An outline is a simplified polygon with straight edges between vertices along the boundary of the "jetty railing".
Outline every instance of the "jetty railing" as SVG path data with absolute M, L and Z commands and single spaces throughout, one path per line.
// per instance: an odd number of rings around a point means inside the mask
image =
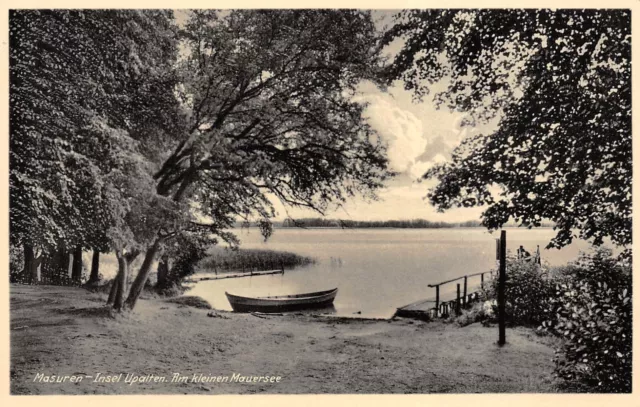
M 484 287 L 486 274 L 492 275 L 497 271 L 493 270 L 476 273 L 461 276 L 434 284 L 429 284 L 428 287 L 435 288 L 435 299 L 426 299 L 417 301 L 398 308 L 395 315 L 402 317 L 409 317 L 421 319 L 429 319 L 435 317 L 447 317 L 453 313 L 460 314 L 461 310 L 470 304 L 480 299 L 480 292 Z M 440 287 L 463 279 L 463 285 L 461 291 L 461 284 L 457 282 L 456 295 L 454 299 L 442 300 L 442 295 Z M 475 290 L 469 293 L 469 278 L 480 276 L 480 290 Z
M 458 315 L 460 312 L 461 308 L 466 308 L 469 303 L 477 301 L 479 298 L 479 291 L 468 293 L 468 280 L 472 277 L 480 276 L 480 289 L 484 289 L 484 277 L 486 273 L 493 276 L 494 270 L 490 270 L 488 271 L 475 273 L 462 276 L 434 284 L 429 284 L 428 288 L 435 288 L 435 305 L 434 309 L 436 318 L 441 315 L 446 316 L 450 315 L 451 308 L 455 306 L 455 310 Z M 461 288 L 459 282 L 457 285 L 457 291 L 456 299 L 442 302 L 440 300 L 440 287 L 442 286 L 459 280 L 463 280 L 463 292 L 461 297 Z

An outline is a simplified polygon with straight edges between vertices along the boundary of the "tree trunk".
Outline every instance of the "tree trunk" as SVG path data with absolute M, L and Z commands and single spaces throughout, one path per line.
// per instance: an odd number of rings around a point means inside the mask
M 107 305 L 113 305 L 115 301 L 116 293 L 118 290 L 119 280 L 117 275 L 116 277 L 113 281 L 110 291 L 107 303 Z
M 116 301 L 116 296 L 119 291 L 123 299 L 126 294 L 126 282 L 128 278 L 128 275 L 125 276 L 125 283 L 123 289 L 120 288 L 121 281 L 120 277 L 120 262 L 118 259 L 119 266 L 118 273 L 114 279 L 110 291 L 107 303 L 107 305 L 114 305 Z M 130 265 L 135 259 L 139 253 L 139 251 L 134 251 L 123 256 L 128 271 Z
M 139 250 L 135 250 L 128 253 L 124 256 L 127 262 L 127 265 L 130 266 L 140 253 L 140 251 Z
M 127 307 L 132 310 L 134 309 L 136 302 L 142 291 L 150 273 L 152 263 L 161 243 L 161 238 L 158 237 L 153 244 L 147 251 L 142 265 L 131 287 L 126 303 Z
M 72 273 L 73 259 L 74 257 L 72 253 L 68 253 L 67 255 L 66 262 L 66 275 L 68 279 L 72 278 Z
M 99 261 L 100 253 L 98 250 L 94 250 L 93 253 L 91 270 L 90 277 L 88 283 L 89 284 L 93 284 L 98 282 L 99 280 Z
M 116 278 L 117 282 L 117 286 L 115 294 L 114 303 L 113 307 L 119 312 L 122 308 L 124 303 L 124 299 L 126 290 L 127 280 L 127 262 L 125 258 L 121 253 L 117 253 L 118 265 L 118 273 Z
M 64 248 L 57 248 L 54 252 L 47 255 L 48 256 L 43 257 L 41 269 L 41 274 L 43 278 L 54 284 L 59 284 L 63 278 L 66 270 L 68 255 Z
M 131 276 L 131 266 L 140 253 L 140 250 L 135 250 L 126 254 L 124 257 L 126 261 L 127 271 L 127 277 L 125 281 L 125 290 L 123 291 L 123 295 L 128 295 L 128 286 Z
M 163 255 L 158 265 L 157 274 L 157 281 L 156 288 L 165 288 L 167 285 L 168 272 L 169 272 L 168 255 Z
M 82 276 L 82 247 L 78 246 L 73 253 L 72 277 L 74 281 L 80 283 Z
M 64 248 L 59 249 L 56 255 L 55 260 L 55 271 L 56 281 L 60 281 L 64 280 L 68 269 L 68 260 L 69 256 L 66 248 L 62 247 Z
M 24 243 L 24 258 L 23 281 L 28 283 L 31 284 L 35 284 L 37 277 L 33 273 L 34 268 L 33 266 L 35 261 L 34 250 L 32 246 Z

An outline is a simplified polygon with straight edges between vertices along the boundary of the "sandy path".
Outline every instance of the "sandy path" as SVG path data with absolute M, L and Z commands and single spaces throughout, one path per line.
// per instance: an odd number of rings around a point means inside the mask
M 500 349 L 495 344 L 497 329 L 485 328 L 476 324 L 462 328 L 453 325 L 404 320 L 384 321 L 345 320 L 292 315 L 261 318 L 245 314 L 221 313 L 219 318 L 207 317 L 207 311 L 154 300 L 141 300 L 134 314 L 111 318 L 103 307 L 104 295 L 90 293 L 82 289 L 44 286 L 35 287 L 11 285 L 11 393 L 16 394 L 104 394 L 283 393 L 394 393 L 487 392 L 554 392 L 551 338 L 539 338 L 530 329 L 507 330 L 508 345 Z M 165 376 L 168 383 L 94 383 L 90 377 L 78 383 L 47 383 L 34 381 L 37 373 L 61 375 L 128 374 Z M 192 377 L 194 373 L 213 376 L 254 375 L 282 376 L 279 383 L 170 383 L 173 373 Z

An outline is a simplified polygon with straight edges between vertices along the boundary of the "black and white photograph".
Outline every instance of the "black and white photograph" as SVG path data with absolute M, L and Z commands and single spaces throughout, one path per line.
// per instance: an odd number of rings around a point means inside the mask
M 625 8 L 537 8 L 445 8 L 447 3 L 429 3 L 420 8 L 303 8 L 197 8 L 21 8 L 16 2 L 7 13 L 8 95 L 8 293 L 9 395 L 328 395 L 632 393 L 632 9 Z

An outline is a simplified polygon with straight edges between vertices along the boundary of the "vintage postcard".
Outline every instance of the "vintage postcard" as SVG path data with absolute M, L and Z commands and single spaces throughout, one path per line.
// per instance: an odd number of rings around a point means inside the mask
M 307 8 L 218 5 L 131 8 L 31 7 L 14 3 L 7 11 L 8 189 L 8 391 L 13 402 L 22 396 L 103 395 L 316 395 L 569 394 L 586 404 L 618 392 L 626 404 L 633 393 L 632 180 L 632 37 L 633 5 L 600 3 L 578 8 L 543 5 L 512 8 L 424 4 Z

